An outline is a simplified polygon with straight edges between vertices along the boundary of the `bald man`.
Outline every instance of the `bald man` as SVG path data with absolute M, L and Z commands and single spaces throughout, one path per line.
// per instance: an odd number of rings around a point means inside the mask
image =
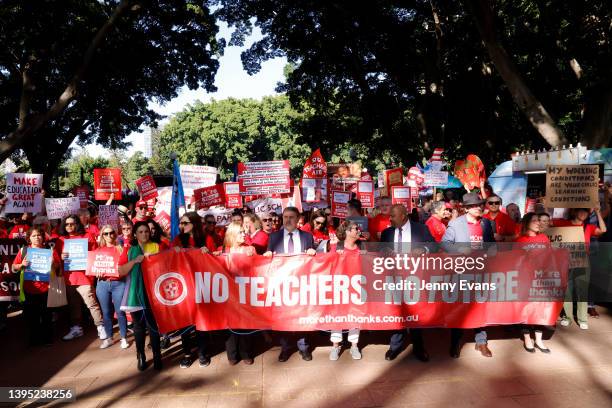
M 434 239 L 428 229 L 424 224 L 416 223 L 409 220 L 407 208 L 400 204 L 396 204 L 391 207 L 390 216 L 390 221 L 392 226 L 384 230 L 381 235 L 381 242 L 385 242 L 401 244 L 403 248 L 408 248 L 410 243 L 434 243 Z M 385 359 L 389 361 L 393 360 L 400 354 L 403 349 L 405 336 L 407 329 L 403 329 L 394 333 L 391 337 L 389 350 L 385 353 Z M 425 349 L 422 334 L 422 329 L 410 329 L 412 337 L 414 354 L 417 359 L 423 362 L 429 361 L 429 355 Z M 417 246 L 427 248 L 427 246 L 419 245 Z

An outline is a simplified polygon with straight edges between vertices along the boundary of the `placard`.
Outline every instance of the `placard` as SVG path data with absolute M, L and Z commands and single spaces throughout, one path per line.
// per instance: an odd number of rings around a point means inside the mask
M 546 172 L 546 187 L 545 206 L 551 208 L 592 208 L 599 207 L 598 187 L 599 179 L 599 165 L 548 165 Z
M 119 261 L 119 253 L 115 247 L 107 247 L 103 248 L 100 248 L 95 251 L 89 252 L 87 259 L 87 264 L 86 275 L 91 276 L 98 276 L 107 278 L 110 277 L 119 277 L 118 263 Z
M 194 199 L 201 207 L 206 208 L 214 206 L 222 205 L 225 203 L 224 190 L 224 184 L 217 184 L 215 185 L 201 188 L 194 190 Z
M 25 268 L 24 275 L 24 281 L 37 281 L 48 282 L 52 264 L 52 249 L 36 248 L 27 248 L 26 259 L 31 263 Z
M 558 245 L 559 247 L 568 249 L 570 253 L 570 268 L 585 268 L 589 266 L 588 254 L 585 245 L 585 241 L 584 230 L 582 226 L 565 226 L 563 227 L 551 227 L 546 230 L 545 233 L 553 245 Z
M 386 187 L 388 193 L 391 187 L 396 186 L 403 186 L 403 168 L 393 168 L 395 169 L 384 170 L 384 187 Z
M 430 186 L 434 187 L 445 186 L 448 184 L 448 175 L 449 175 L 447 171 L 437 171 L 432 170 L 424 172 L 424 181 L 423 186 Z
M 12 265 L 15 258 L 19 253 L 21 246 L 26 245 L 26 241 L 23 239 L 14 239 L 0 238 L 0 301 L 17 301 L 19 298 L 20 290 L 19 286 L 20 274 L 19 272 L 15 273 L 12 269 Z
M 368 217 L 362 216 L 354 216 L 352 217 L 347 217 L 346 220 L 355 222 L 359 227 L 362 232 L 368 232 Z
M 95 200 L 106 201 L 112 196 L 114 200 L 119 200 L 122 198 L 121 191 L 122 186 L 121 181 L 121 169 L 117 168 L 99 168 L 94 170 L 94 194 Z
M 137 187 L 141 197 L 141 199 L 147 201 L 157 197 L 158 194 L 156 185 L 154 180 L 152 176 L 149 175 L 142 177 L 135 181 Z
M 101 229 L 105 225 L 110 225 L 114 227 L 116 231 L 118 231 L 119 225 L 119 220 L 118 205 L 99 205 L 98 224 Z
M 63 252 L 68 253 L 68 258 L 64 260 L 64 270 L 69 271 L 79 271 L 86 270 L 87 266 L 88 246 L 88 240 L 84 238 L 77 238 L 75 239 L 68 239 L 64 240 Z
M 81 207 L 81 205 L 79 197 L 70 197 L 66 198 L 45 198 L 45 205 L 48 219 L 61 219 L 66 216 L 76 214 Z
M 238 179 L 241 195 L 262 195 L 290 193 L 290 167 L 288 159 L 278 161 L 252 162 L 238 163 Z
M 73 192 L 75 196 L 79 198 L 80 204 L 80 208 L 87 208 L 88 206 L 88 202 L 90 198 L 90 194 L 89 187 L 87 186 L 78 186 L 73 189 Z
M 160 226 L 164 232 L 168 233 L 170 231 L 171 225 L 171 218 L 169 214 L 165 211 L 161 210 L 161 211 L 156 212 L 156 215 L 154 219 Z
M 362 208 L 374 208 L 375 204 L 374 189 L 374 181 L 359 181 L 358 184 L 357 199 L 361 202 Z
M 223 183 L 224 188 L 225 202 L 225 208 L 242 208 L 242 196 L 240 195 L 239 184 L 238 182 L 227 182 Z
M 184 193 L 186 201 L 189 201 L 193 194 L 194 190 L 199 188 L 211 186 L 216 183 L 217 175 L 217 170 L 215 167 L 198 165 L 180 165 L 179 168 Z
M 303 201 L 307 203 L 318 203 L 323 201 L 327 202 L 328 197 L 327 190 L 327 179 L 313 178 L 303 178 L 301 181 L 301 193 Z
M 254 214 L 258 214 L 274 212 L 278 214 L 282 214 L 282 198 L 277 198 L 266 197 L 250 201 L 245 205 L 251 209 Z
M 332 217 L 344 218 L 348 215 L 348 211 L 347 204 L 350 199 L 351 193 L 342 191 L 331 191 L 331 213 Z
M 37 213 L 41 212 L 42 206 L 42 202 L 43 174 L 15 173 L 7 173 L 6 178 L 6 193 L 7 201 L 4 209 L 5 213 Z
M 410 193 L 411 187 L 403 186 L 393 186 L 391 189 L 392 204 L 401 204 L 405 206 L 409 210 L 411 210 L 412 204 L 411 199 L 411 195 Z

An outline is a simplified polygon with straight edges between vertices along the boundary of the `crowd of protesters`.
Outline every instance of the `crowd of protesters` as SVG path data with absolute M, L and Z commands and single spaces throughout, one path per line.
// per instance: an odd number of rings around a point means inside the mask
M 159 224 L 153 220 L 151 210 L 145 201 L 138 201 L 132 211 L 120 205 L 120 226 L 99 225 L 91 209 L 83 209 L 58 221 L 49 221 L 45 216 L 22 214 L 0 217 L 0 238 L 26 238 L 26 243 L 12 263 L 13 272 L 22 272 L 27 265 L 27 248 L 53 248 L 51 275 L 62 276 L 67 287 L 69 330 L 61 339 L 68 341 L 83 336 L 87 320 L 91 317 L 101 343 L 100 349 L 114 346 L 114 320 L 118 322 L 119 348 L 130 348 L 130 331 L 133 335 L 139 370 L 146 369 L 146 335 L 148 331 L 155 369 L 162 369 L 162 352 L 172 333 L 159 333 L 142 280 L 141 263 L 146 256 L 167 250 L 181 251 L 196 250 L 213 255 L 228 253 L 271 256 L 277 253 L 358 252 L 372 242 L 435 242 L 440 244 L 465 243 L 473 246 L 486 242 L 513 242 L 527 251 L 551 245 L 544 232 L 551 226 L 582 226 L 586 245 L 596 239 L 609 240 L 610 210 L 612 203 L 612 187 L 605 186 L 601 207 L 592 209 L 580 208 L 571 209 L 566 219 L 556 219 L 539 204 L 534 211 L 521 216 L 518 205 L 505 202 L 491 190 L 465 194 L 449 191 L 419 203 L 411 211 L 387 197 L 379 198 L 376 208 L 367 213 L 355 197 L 348 202 L 348 220 L 332 217 L 330 209 L 317 209 L 303 213 L 294 207 L 286 207 L 280 215 L 274 212 L 255 214 L 247 207 L 235 210 L 227 226 L 218 226 L 214 215 L 201 215 L 195 211 L 187 211 L 179 219 L 179 235 L 171 241 Z M 64 271 L 62 265 L 68 254 L 63 251 L 65 239 L 87 238 L 90 251 L 99 248 L 111 248 L 120 254 L 119 277 L 87 276 L 84 271 Z M 24 317 L 31 346 L 53 344 L 53 314 L 46 302 L 48 283 L 26 281 L 21 285 Z M 575 319 L 571 293 L 577 292 L 576 321 L 581 329 L 588 329 L 588 317 L 597 317 L 596 309 L 585 301 L 589 283 L 586 268 L 574 268 L 569 272 L 567 297 L 559 323 L 567 327 Z M 174 334 L 181 342 L 183 356 L 178 364 L 187 369 L 197 359 L 201 367 L 210 365 L 210 334 L 187 327 Z M 230 327 L 225 344 L 229 364 L 253 364 L 255 332 Z M 312 360 L 308 333 L 280 333 L 281 352 L 278 361 L 288 361 L 295 344 L 303 360 Z M 543 326 L 522 326 L 525 351 L 551 353 L 543 341 Z M 385 358 L 392 361 L 402 351 L 407 330 L 393 332 Z M 429 361 L 421 329 L 411 329 L 413 351 L 418 360 Z M 361 359 L 360 329 L 347 327 L 350 357 Z M 486 327 L 474 330 L 475 347 L 485 358 L 493 355 L 488 346 Z M 450 357 L 459 358 L 464 329 L 451 329 Z M 331 331 L 330 361 L 339 359 L 343 337 L 342 331 Z M 140 300 L 142 307 L 136 309 L 122 308 L 124 296 L 133 296 Z M 350 217 L 368 216 L 367 232 Z M 138 285 L 129 284 L 131 280 L 139 281 Z M 130 294 L 128 287 L 137 288 Z M 86 307 L 89 316 L 83 316 Z

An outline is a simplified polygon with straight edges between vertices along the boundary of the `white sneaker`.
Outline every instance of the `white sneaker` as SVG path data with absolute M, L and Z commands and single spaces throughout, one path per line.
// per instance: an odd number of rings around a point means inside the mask
M 569 319 L 567 318 L 562 318 L 560 322 L 560 325 L 564 327 L 568 327 L 570 324 L 571 323 Z
M 122 349 L 126 349 L 129 348 L 130 345 L 126 338 L 121 338 L 120 342 L 120 346 Z
M 336 347 L 332 346 L 332 350 L 330 352 L 329 358 L 331 361 L 335 361 L 339 359 L 339 356 L 341 349 L 340 347 Z
M 579 323 L 579 325 L 580 329 L 584 330 L 588 330 L 589 328 L 588 323 L 581 322 L 583 323 Z
M 362 357 L 362 355 L 358 348 L 359 347 L 351 347 L 350 350 L 350 354 L 353 360 L 360 360 Z
M 103 325 L 98 325 L 97 327 L 98 337 L 102 340 L 104 340 L 108 338 L 109 337 Z
M 83 331 L 81 327 L 79 326 L 72 326 L 68 334 L 66 334 L 62 339 L 67 341 L 83 336 Z
M 113 343 L 112 339 L 108 338 L 103 340 L 99 348 L 102 349 L 108 348 L 109 347 L 113 345 Z

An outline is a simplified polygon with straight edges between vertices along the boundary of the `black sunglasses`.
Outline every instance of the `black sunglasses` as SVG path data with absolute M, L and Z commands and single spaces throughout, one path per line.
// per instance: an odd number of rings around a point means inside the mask
M 104 236 L 112 236 L 117 234 L 113 231 L 109 232 L 105 232 L 101 234 Z
M 272 220 L 272 218 L 265 218 L 261 220 L 264 222 L 271 222 Z
M 490 205 L 500 205 L 501 203 L 501 201 L 488 201 L 487 203 Z
M 192 223 L 190 222 L 183 221 L 178 224 L 180 225 L 188 225 Z

